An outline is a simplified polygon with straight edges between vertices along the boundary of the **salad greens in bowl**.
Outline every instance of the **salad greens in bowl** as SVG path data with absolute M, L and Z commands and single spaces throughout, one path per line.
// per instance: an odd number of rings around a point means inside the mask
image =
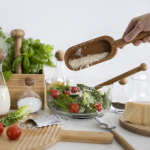
M 92 87 L 84 84 L 79 84 L 82 82 L 73 85 L 72 87 L 72 83 L 68 81 L 67 83 L 66 81 L 66 85 L 53 84 L 53 80 L 51 79 L 47 79 L 46 82 L 46 97 L 47 105 L 52 112 L 59 115 L 66 116 L 74 118 L 91 118 L 97 116 L 102 116 L 109 110 L 111 105 L 112 85 L 108 85 L 101 87 L 99 87 L 99 90 L 96 90 L 93 85 Z

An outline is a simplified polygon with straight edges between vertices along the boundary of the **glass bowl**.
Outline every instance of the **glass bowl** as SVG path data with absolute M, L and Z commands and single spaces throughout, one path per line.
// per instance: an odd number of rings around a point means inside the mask
M 55 114 L 75 118 L 91 118 L 97 116 L 101 117 L 102 116 L 109 110 L 111 106 L 112 92 L 112 85 L 108 85 L 101 87 L 97 90 L 93 87 L 107 80 L 101 79 L 100 79 L 96 81 L 96 78 L 81 78 L 80 76 L 80 80 L 71 79 L 67 80 L 66 85 L 62 85 L 54 84 L 53 79 L 47 79 L 46 82 L 46 97 L 47 105 L 54 115 Z

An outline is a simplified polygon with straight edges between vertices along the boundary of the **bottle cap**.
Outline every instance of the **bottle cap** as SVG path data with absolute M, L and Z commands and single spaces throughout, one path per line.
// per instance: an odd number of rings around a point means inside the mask
M 118 82 L 122 85 L 123 85 L 127 84 L 128 80 L 127 78 L 124 78 L 122 79 Z
M 56 57 L 58 61 L 63 61 L 64 60 L 64 56 L 65 52 L 63 50 L 59 50 L 55 53 L 55 57 Z
M 25 84 L 28 86 L 32 86 L 34 83 L 34 79 L 33 79 L 30 77 L 26 77 L 25 80 Z

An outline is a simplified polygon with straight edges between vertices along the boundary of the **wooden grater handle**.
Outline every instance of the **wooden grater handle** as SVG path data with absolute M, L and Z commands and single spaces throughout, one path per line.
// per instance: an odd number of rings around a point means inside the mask
M 93 143 L 98 143 L 107 144 L 112 143 L 113 137 L 114 136 L 110 133 L 104 132 L 94 132 L 84 131 L 80 131 L 64 130 L 60 129 L 59 132 L 58 137 L 58 141 L 62 141 L 77 142 Z
M 150 36 L 150 31 L 148 32 L 142 32 L 139 34 L 138 34 L 136 38 L 129 42 L 125 42 L 123 38 L 116 40 L 115 43 L 116 47 L 120 47 L 134 42 L 137 40 L 140 40 L 147 36 Z
M 22 42 L 22 38 L 25 34 L 25 32 L 23 30 L 19 29 L 15 29 L 11 31 L 11 36 L 14 37 L 15 45 L 15 59 L 19 56 L 21 55 L 21 50 Z M 16 73 L 17 74 L 22 74 L 22 70 L 21 63 L 15 67 Z
M 118 143 L 126 150 L 135 150 L 134 146 L 133 148 L 132 145 L 129 144 L 117 131 L 113 130 L 111 130 L 111 132 Z
M 122 79 L 132 75 L 138 72 L 142 71 L 146 71 L 148 67 L 147 66 L 145 63 L 142 63 L 140 66 L 133 69 L 118 76 L 111 79 L 100 84 L 96 86 L 95 85 L 95 89 L 98 89 L 102 87 L 103 86 L 113 84 L 113 83 L 118 81 Z

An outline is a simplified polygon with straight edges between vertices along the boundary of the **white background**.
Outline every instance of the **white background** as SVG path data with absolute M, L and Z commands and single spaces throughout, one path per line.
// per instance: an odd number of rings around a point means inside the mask
M 150 1 L 146 0 L 125 0 L 127 1 L 119 0 L 12 0 L 0 0 L 0 26 L 2 26 L 4 32 L 10 33 L 11 30 L 18 28 L 23 29 L 26 33 L 25 38 L 31 37 L 34 39 L 40 39 L 42 43 L 50 44 L 54 45 L 54 49 L 53 54 L 58 50 L 62 50 L 66 51 L 69 47 L 100 36 L 107 35 L 112 37 L 116 40 L 122 37 L 123 33 L 127 26 L 130 20 L 134 17 L 150 12 L 149 8 L 150 6 Z M 102 77 L 109 78 L 120 74 L 138 66 L 143 62 L 150 66 L 150 60 L 149 62 L 150 52 L 150 44 L 142 44 L 142 45 L 138 47 L 133 46 L 132 44 L 128 45 L 122 50 L 118 49 L 118 54 L 112 59 L 108 61 L 83 70 L 78 72 L 71 71 L 66 67 L 65 69 L 67 76 L 79 76 Z M 52 78 L 55 69 L 45 66 L 44 68 L 45 72 L 45 78 Z M 147 70 L 149 74 L 150 70 Z
M 24 30 L 26 33 L 25 38 L 31 37 L 34 39 L 40 39 L 44 43 L 49 44 L 53 44 L 55 48 L 54 47 L 53 55 L 58 50 L 62 50 L 66 51 L 69 47 L 100 36 L 107 35 L 112 37 L 116 40 L 122 37 L 123 33 L 127 26 L 130 20 L 134 17 L 150 12 L 150 0 L 0 0 L 0 26 L 2 26 L 4 32 L 10 33 L 11 30 L 19 28 Z M 110 78 L 120 74 L 138 66 L 142 63 L 146 63 L 150 67 L 150 44 L 143 44 L 138 47 L 133 46 L 132 44 L 128 45 L 122 50 L 118 49 L 118 54 L 113 59 L 78 72 L 73 72 L 66 68 L 65 69 L 67 76 L 71 76 L 75 77 L 77 76 L 94 77 L 101 77 Z M 123 128 L 119 128 L 118 117 L 111 112 L 112 117 L 111 122 L 117 123 L 117 129 L 126 139 L 130 139 L 130 135 L 132 134 L 131 138 L 131 144 L 136 147 L 138 141 L 142 139 L 145 143 L 140 145 L 138 149 L 142 149 L 146 145 L 146 137 L 134 135 L 130 132 Z M 69 143 L 58 143 L 51 148 L 54 149 L 59 149 L 62 145 L 62 148 L 72 147 L 72 149 L 84 149 L 85 144 L 81 143 L 73 146 Z M 55 69 L 49 67 L 44 67 L 45 73 L 45 78 L 52 78 Z M 92 149 L 94 145 L 96 150 L 100 148 L 98 145 L 87 144 L 86 143 L 87 149 Z M 110 146 L 110 149 L 121 149 L 121 147 L 116 143 Z M 93 131 L 93 125 L 89 128 Z M 150 68 L 146 72 L 150 73 Z M 104 145 L 103 144 L 104 148 L 109 148 Z M 115 140 L 112 142 L 116 142 Z

